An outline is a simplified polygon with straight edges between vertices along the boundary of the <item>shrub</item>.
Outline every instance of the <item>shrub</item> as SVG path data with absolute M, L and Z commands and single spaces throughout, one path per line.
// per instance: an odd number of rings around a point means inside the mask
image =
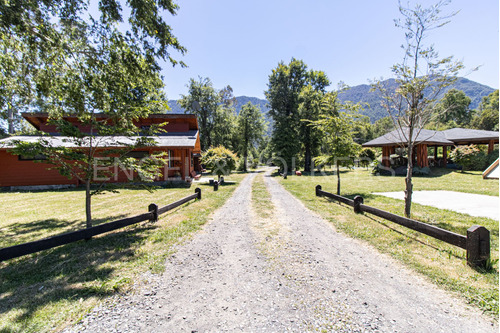
M 499 151 L 498 149 L 494 149 L 492 152 L 487 155 L 487 165 L 484 167 L 486 168 L 490 166 L 493 163 L 499 158 Z
M 375 161 L 376 157 L 376 154 L 374 150 L 369 148 L 363 148 L 360 153 L 359 155 L 360 161 L 360 165 L 366 167 L 368 167 L 371 163 L 371 162 Z
M 450 158 L 457 164 L 462 166 L 464 171 L 465 170 L 480 171 L 484 170 L 488 161 L 487 154 L 476 145 L 471 145 L 467 146 L 459 146 L 454 149 L 450 154 Z
M 238 159 L 236 155 L 232 151 L 222 146 L 218 146 L 220 147 L 211 148 L 204 153 L 202 157 L 201 163 L 205 165 L 207 169 L 210 169 L 212 173 L 217 174 L 219 178 L 223 175 L 229 175 L 236 167 Z

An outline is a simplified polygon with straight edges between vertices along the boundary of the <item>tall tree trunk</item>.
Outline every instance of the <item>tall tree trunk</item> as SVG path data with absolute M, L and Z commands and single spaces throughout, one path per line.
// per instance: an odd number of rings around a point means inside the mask
M 86 198 L 85 203 L 86 201 L 86 227 L 88 228 L 92 227 L 91 207 L 91 192 L 90 179 L 87 179 L 86 182 L 86 193 L 85 191 Z
M 11 106 L 9 104 L 8 111 L 8 133 L 10 134 L 14 134 L 14 121 L 13 110 Z
M 413 144 L 410 144 L 408 148 L 408 157 L 407 174 L 405 180 L 405 212 L 405 216 L 409 218 L 411 214 L 412 192 L 412 182 L 413 160 Z
M 340 175 L 339 165 L 337 161 L 336 169 L 337 167 L 337 179 L 338 177 L 337 186 L 337 195 L 340 195 L 340 188 L 341 184 Z
M 311 149 L 309 145 L 305 145 L 305 162 L 304 171 L 306 172 L 310 172 L 311 170 Z
M 245 143 L 243 155 L 244 155 L 244 172 L 247 172 L 248 154 L 248 148 L 249 144 L 248 139 L 248 135 L 246 127 L 246 124 L 245 127 L 245 137 L 244 139 Z

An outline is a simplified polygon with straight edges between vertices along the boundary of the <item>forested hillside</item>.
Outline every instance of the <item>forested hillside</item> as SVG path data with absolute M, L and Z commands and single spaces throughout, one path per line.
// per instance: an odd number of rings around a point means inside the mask
M 375 92 L 370 92 L 371 88 L 369 84 L 364 84 L 351 87 L 346 91 L 339 94 L 339 98 L 342 102 L 347 101 L 367 103 L 361 113 L 369 117 L 372 123 L 381 118 L 387 116 L 386 110 L 381 107 L 380 103 L 381 99 L 379 93 Z M 453 88 L 464 91 L 467 96 L 471 99 L 470 109 L 476 109 L 484 96 L 488 95 L 495 90 L 491 87 L 463 78 L 459 78 L 455 84 L 443 91 L 439 98 L 441 98 L 449 89 Z M 236 98 L 237 102 L 236 107 L 236 113 L 239 114 L 242 106 L 249 102 L 259 107 L 265 118 L 269 122 L 269 118 L 267 114 L 268 108 L 266 100 L 255 97 L 240 96 Z M 169 103 L 172 113 L 184 113 L 184 111 L 177 102 L 176 100 L 170 100 Z M 389 79 L 383 82 L 392 90 L 396 88 L 395 79 Z
M 371 86 L 367 84 L 352 87 L 346 91 L 339 94 L 339 99 L 342 101 L 347 101 L 367 103 L 362 112 L 361 113 L 370 117 L 371 122 L 374 122 L 379 119 L 387 116 L 387 111 L 380 105 L 381 97 L 378 92 L 370 92 Z M 438 97 L 440 100 L 448 90 L 453 88 L 464 91 L 464 92 L 471 100 L 470 109 L 476 109 L 481 101 L 482 97 L 486 96 L 493 92 L 493 88 L 483 85 L 465 78 L 459 78 L 454 84 L 443 91 Z M 396 84 L 394 79 L 389 79 L 383 82 L 390 91 L 396 90 Z

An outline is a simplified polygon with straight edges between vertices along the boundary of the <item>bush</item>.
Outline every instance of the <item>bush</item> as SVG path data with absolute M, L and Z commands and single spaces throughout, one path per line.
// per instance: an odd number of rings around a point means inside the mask
M 360 161 L 360 165 L 366 167 L 368 167 L 372 162 L 376 160 L 376 154 L 374 150 L 369 148 L 363 148 L 360 153 L 359 155 Z
M 492 152 L 487 155 L 487 165 L 484 167 L 486 168 L 490 166 L 493 163 L 499 158 L 499 151 L 498 149 L 494 149 Z
M 204 153 L 200 162 L 205 165 L 207 169 L 210 169 L 212 173 L 216 173 L 219 177 L 223 175 L 229 175 L 236 167 L 238 159 L 236 155 L 232 151 L 222 146 L 218 146 L 220 147 L 211 148 Z
M 250 154 L 247 158 L 247 169 L 254 169 L 258 167 L 258 162 L 259 162 L 258 158 L 255 158 L 251 155 Z M 237 167 L 237 171 L 245 171 L 244 164 L 245 164 L 245 160 L 243 157 L 239 157 Z
M 462 166 L 463 170 L 480 171 L 484 170 L 488 161 L 488 157 L 486 153 L 476 145 L 470 145 L 468 146 L 459 146 L 454 149 L 450 154 L 450 158 L 454 161 L 454 163 Z

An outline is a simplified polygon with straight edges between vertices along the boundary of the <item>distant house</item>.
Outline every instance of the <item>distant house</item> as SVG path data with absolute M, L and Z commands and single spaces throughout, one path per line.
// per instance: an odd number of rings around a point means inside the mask
M 442 166 L 446 167 L 447 163 L 447 155 L 448 147 L 452 146 L 476 144 L 483 144 L 488 145 L 488 153 L 492 152 L 495 144 L 499 144 L 499 133 L 494 131 L 489 131 L 458 128 L 454 128 L 445 131 L 421 130 L 418 136 L 414 133 L 412 140 L 415 144 L 415 150 L 413 155 L 417 166 L 422 167 L 429 167 L 428 152 L 428 147 L 435 147 L 434 152 L 434 160 L 437 160 L 437 147 L 443 147 L 443 155 Z M 407 146 L 409 132 L 405 127 L 403 130 L 397 129 L 384 135 L 362 144 L 363 147 L 382 147 L 382 164 L 387 167 L 391 166 L 390 155 L 394 153 L 396 148 Z
M 153 114 L 146 118 L 138 120 L 135 125 L 143 129 L 154 124 L 167 123 L 163 128 L 168 132 L 153 136 L 157 144 L 156 146 L 137 149 L 130 152 L 130 157 L 144 158 L 154 152 L 164 151 L 169 153 L 169 161 L 162 172 L 162 177 L 157 181 L 180 180 L 189 181 L 196 171 L 201 170 L 200 163 L 201 150 L 197 119 L 195 115 L 185 114 Z M 77 179 L 70 179 L 59 174 L 57 170 L 49 169 L 53 166 L 44 162 L 45 156 L 30 156 L 14 155 L 9 151 L 13 146 L 12 140 L 19 140 L 29 142 L 35 142 L 41 138 L 37 136 L 14 136 L 0 140 L 0 187 L 36 186 L 53 185 L 80 185 Z M 48 123 L 48 114 L 36 113 L 24 113 L 23 117 L 38 130 L 52 135 L 49 139 L 55 145 L 78 148 L 72 141 L 66 140 L 64 136 L 60 136 L 56 127 Z M 134 138 L 109 136 L 99 137 L 106 142 L 103 149 L 107 146 L 119 147 L 120 143 Z M 108 181 L 112 182 L 126 182 L 128 177 L 126 170 L 120 170 L 120 172 Z M 67 116 L 65 119 L 85 132 L 85 130 L 76 117 Z M 98 120 L 107 119 L 103 114 Z

